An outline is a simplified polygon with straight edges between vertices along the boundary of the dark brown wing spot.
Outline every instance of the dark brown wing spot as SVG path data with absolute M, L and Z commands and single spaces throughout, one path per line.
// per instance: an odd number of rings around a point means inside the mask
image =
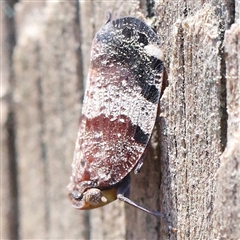
M 149 134 L 144 133 L 144 131 L 138 126 L 137 125 L 136 131 L 134 137 L 135 141 L 142 144 L 147 144 L 147 143 L 149 139 Z

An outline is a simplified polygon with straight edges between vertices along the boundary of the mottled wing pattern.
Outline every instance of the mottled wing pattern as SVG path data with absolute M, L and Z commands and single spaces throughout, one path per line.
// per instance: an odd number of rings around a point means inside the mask
M 140 159 L 149 140 L 155 123 L 162 82 L 163 64 L 161 60 L 161 52 L 159 48 L 160 43 L 154 31 L 143 22 L 135 18 L 127 17 L 108 22 L 96 35 L 93 41 L 91 56 L 91 64 L 83 106 L 82 119 L 80 126 L 73 164 L 72 186 L 73 190 L 81 192 L 88 188 L 93 187 L 104 188 L 115 184 L 122 180 L 134 167 Z

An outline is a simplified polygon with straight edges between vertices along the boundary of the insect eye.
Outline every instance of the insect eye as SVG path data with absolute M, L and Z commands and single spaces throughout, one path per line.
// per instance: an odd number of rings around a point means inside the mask
M 73 198 L 76 200 L 81 200 L 83 198 L 83 194 L 80 194 L 78 191 L 74 190 L 76 191 L 72 191 L 72 193 L 71 193 Z

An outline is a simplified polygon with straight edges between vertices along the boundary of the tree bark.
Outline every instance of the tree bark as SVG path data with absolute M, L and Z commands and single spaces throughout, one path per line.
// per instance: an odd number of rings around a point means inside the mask
M 10 6 L 6 1 L 2 5 L 2 16 L 4 29 L 1 40 L 3 47 L 3 84 L 7 90 L 2 92 L 2 125 L 3 156 L 2 173 L 3 229 L 1 233 L 2 239 L 240 239 L 240 103 L 240 1 L 220 1 L 212 0 L 205 3 L 199 0 L 179 1 L 77 1 L 51 2 L 47 1 L 33 2 L 20 1 Z M 71 166 L 85 86 L 90 60 L 91 42 L 95 33 L 106 23 L 106 11 L 111 11 L 113 19 L 123 16 L 134 16 L 140 18 L 156 16 L 150 21 L 160 39 L 164 53 L 165 75 L 167 84 L 160 99 L 159 113 L 143 166 L 139 174 L 131 174 L 131 199 L 150 208 L 165 213 L 170 224 L 179 230 L 175 233 L 170 233 L 163 221 L 119 201 L 114 202 L 104 207 L 89 211 L 77 211 L 71 207 L 66 188 L 71 174 Z M 9 22 L 9 8 L 14 14 Z M 17 43 L 9 44 L 14 37 Z M 8 121 L 11 115 L 15 121 Z M 10 35 L 9 41 L 3 41 Z

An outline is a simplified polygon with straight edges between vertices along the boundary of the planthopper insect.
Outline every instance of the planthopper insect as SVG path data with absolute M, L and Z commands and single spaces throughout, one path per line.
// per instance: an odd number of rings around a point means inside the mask
M 103 206 L 117 199 L 121 200 L 131 205 L 156 216 L 165 218 L 164 214 L 142 206 L 129 199 L 130 179 L 129 174 L 132 170 L 140 168 L 142 157 L 152 133 L 156 118 L 162 84 L 162 78 L 164 67 L 162 60 L 162 53 L 157 35 L 148 25 L 138 19 L 131 17 L 125 17 L 114 20 L 109 19 L 106 23 L 96 34 L 92 44 L 90 67 L 84 100 L 81 119 L 72 166 L 72 172 L 71 181 L 68 187 L 70 200 L 76 209 L 91 209 Z

